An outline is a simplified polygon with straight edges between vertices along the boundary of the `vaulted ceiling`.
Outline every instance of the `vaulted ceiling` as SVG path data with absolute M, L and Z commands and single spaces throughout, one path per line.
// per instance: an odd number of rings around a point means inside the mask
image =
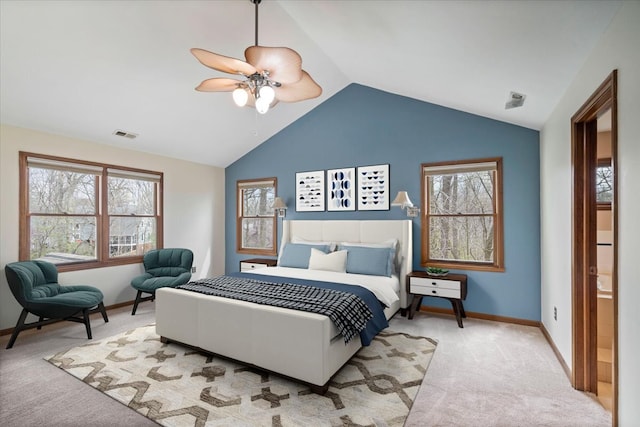
M 244 49 L 254 43 L 254 6 L 249 0 L 211 1 L 0 1 L 0 118 L 3 123 L 223 167 L 227 166 L 349 84 L 354 83 L 539 130 L 620 7 L 621 1 L 431 1 L 263 0 L 259 7 L 259 45 L 291 47 L 303 57 L 303 68 L 323 87 L 323 94 L 314 100 L 279 105 L 261 117 L 252 108 L 236 108 L 229 93 L 200 93 L 193 88 L 206 78 L 229 76 L 202 66 L 188 51 L 194 46 L 243 60 Z M 504 108 L 511 90 L 527 95 L 524 107 L 508 110 Z M 117 129 L 140 135 L 134 140 L 112 134 Z

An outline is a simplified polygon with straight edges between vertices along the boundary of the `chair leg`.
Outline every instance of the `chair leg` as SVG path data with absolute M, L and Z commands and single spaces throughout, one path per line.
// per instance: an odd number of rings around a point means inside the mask
M 88 339 L 92 339 L 91 327 L 90 324 L 89 309 L 83 309 L 82 312 L 83 318 L 83 322 L 85 325 L 86 330 Z
M 139 303 L 147 301 L 154 301 L 155 299 L 155 291 L 142 291 L 138 290 L 134 304 L 132 312 L 132 315 L 135 315 Z M 145 297 L 142 296 L 143 293 L 147 293 L 151 294 Z
M 6 349 L 11 349 L 13 346 L 16 340 L 19 333 L 23 330 L 24 324 L 25 321 L 28 314 L 27 310 L 23 308 L 23 309 L 15 326 L 10 339 L 6 347 Z
M 137 293 L 133 308 L 132 313 L 132 315 L 135 315 L 137 308 L 141 298 L 142 292 L 143 291 L 138 290 Z
M 39 322 L 42 322 L 44 319 L 44 317 L 40 316 L 39 318 Z M 43 325 L 39 325 L 38 327 L 37 325 L 37 330 L 41 330 L 42 326 Z
M 98 306 L 98 310 L 99 309 L 101 313 L 105 323 L 108 323 L 109 321 L 107 315 L 106 310 L 102 301 Z

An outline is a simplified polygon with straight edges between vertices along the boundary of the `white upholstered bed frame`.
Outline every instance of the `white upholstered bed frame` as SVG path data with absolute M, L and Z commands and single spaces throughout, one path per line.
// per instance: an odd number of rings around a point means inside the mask
M 314 387 L 314 391 L 322 392 L 326 390 L 329 380 L 361 347 L 360 338 L 355 338 L 345 345 L 341 336 L 336 336 L 336 328 L 328 317 L 313 313 L 261 305 L 170 288 L 161 288 L 156 293 L 156 330 L 164 342 L 173 341 L 227 357 L 302 381 Z M 388 319 L 400 309 L 404 312 L 408 304 L 404 277 L 412 270 L 412 225 L 410 220 L 328 220 L 284 220 L 281 246 L 291 241 L 294 236 L 313 241 L 378 243 L 392 238 L 399 239 L 399 269 L 400 287 L 399 302 L 384 311 Z

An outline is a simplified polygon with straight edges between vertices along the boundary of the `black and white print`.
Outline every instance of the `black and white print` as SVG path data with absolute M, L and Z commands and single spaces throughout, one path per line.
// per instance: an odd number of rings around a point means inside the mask
M 359 167 L 358 166 L 357 173 L 358 204 L 357 210 L 389 210 L 389 164 Z

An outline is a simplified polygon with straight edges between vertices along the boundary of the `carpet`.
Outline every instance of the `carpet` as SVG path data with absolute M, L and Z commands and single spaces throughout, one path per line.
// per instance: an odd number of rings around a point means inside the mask
M 368 347 L 364 347 L 332 378 L 328 392 L 323 396 L 312 393 L 306 385 L 229 360 L 201 353 L 173 343 L 163 344 L 155 332 L 155 325 L 150 325 L 132 330 L 106 339 L 70 349 L 46 358 L 49 362 L 102 392 L 164 426 L 330 426 L 345 425 L 402 426 L 411 408 L 436 346 L 435 340 L 386 330 L 380 333 Z

